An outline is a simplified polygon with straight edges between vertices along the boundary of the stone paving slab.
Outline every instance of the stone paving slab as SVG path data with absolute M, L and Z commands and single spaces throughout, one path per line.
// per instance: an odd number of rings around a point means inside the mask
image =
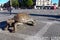
M 46 24 L 46 23 L 39 22 L 39 24 L 37 21 L 35 26 L 30 26 L 24 25 L 25 29 L 24 28 L 20 31 L 19 29 L 18 33 L 19 33 L 27 35 L 34 35 L 42 29 Z
M 38 22 L 38 21 L 36 21 L 36 25 L 35 26 L 27 26 L 27 25 L 23 25 L 25 27 L 25 29 L 24 28 L 20 30 L 17 31 L 16 33 L 7 33 L 7 32 L 2 31 L 0 33 L 1 38 L 0 38 L 1 40 L 27 40 L 27 39 L 25 39 L 27 37 L 27 38 L 31 36 L 32 38 L 37 33 L 47 24 L 42 22 Z M 12 18 L 14 15 L 9 15 L 9 14 L 6 14 L 4 15 L 4 14 L 2 14 L 0 15 L 0 19 L 1 21 L 4 21 L 10 18 Z M 34 37 L 33 39 L 35 39 Z M 20 28 L 20 27 L 19 27 Z M 5 38 L 4 37 L 5 37 Z M 4 39 L 3 38 L 4 38 Z
M 60 37 L 60 23 L 55 23 L 49 27 L 47 31 L 43 36 L 48 37 Z
M 4 33 L 0 33 L 0 40 L 24 40 L 24 38 L 15 36 L 14 35 L 9 33 L 7 35 L 7 32 L 2 32 Z M 9 34 L 10 34 L 10 35 L 9 36 Z
M 16 14 L 9 15 L 11 14 L 0 14 L 0 22 L 3 21 L 5 21 L 11 18 L 14 18 L 12 17 Z
M 0 40 L 60 40 L 60 38 L 58 37 L 55 38 L 55 36 L 59 36 L 60 35 L 60 31 L 57 30 L 60 30 L 59 28 L 60 28 L 60 23 L 58 23 L 59 22 L 58 20 L 56 21 L 55 19 L 56 19 L 55 17 L 49 17 L 47 16 L 45 17 L 45 16 L 32 16 L 32 18 L 33 18 L 37 20 L 37 25 L 34 26 L 27 26 L 27 25 L 25 25 L 25 29 L 24 28 L 22 30 L 18 30 L 16 33 L 9 33 L 9 32 L 2 31 L 0 32 Z M 37 13 L 37 15 L 45 14 L 44 15 L 57 15 L 60 14 L 60 11 L 59 10 L 54 11 L 54 10 L 14 10 L 14 12 L 13 13 L 19 13 L 19 12 L 28 12 L 32 14 L 36 14 Z M 49 28 L 48 28 L 47 32 L 43 35 L 43 37 L 39 37 L 35 35 L 38 34 L 40 36 L 39 34 L 39 31 L 41 31 L 46 26 L 46 23 L 49 23 L 52 22 L 53 24 L 49 26 Z M 0 14 L 0 21 L 8 20 L 7 19 L 12 18 L 14 16 L 14 14 L 11 15 L 10 14 L 2 14 L 2 13 L 6 13 L 6 12 L 0 12 L 1 14 Z M 56 21 L 55 23 L 53 23 L 54 21 Z M 54 36 L 54 37 L 51 37 L 51 36 Z M 48 13 L 47 11 L 49 11 Z M 52 18 L 53 20 L 51 20 Z M 53 33 L 51 34 L 51 33 Z M 57 34 L 55 35 L 55 34 Z M 58 21 L 58 22 L 57 21 Z

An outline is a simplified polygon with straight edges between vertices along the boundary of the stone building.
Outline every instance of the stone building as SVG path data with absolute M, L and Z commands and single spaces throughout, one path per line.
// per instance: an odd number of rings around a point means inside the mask
M 35 8 L 38 8 L 39 9 L 43 7 L 44 6 L 52 6 L 52 0 L 36 0 L 36 3 Z

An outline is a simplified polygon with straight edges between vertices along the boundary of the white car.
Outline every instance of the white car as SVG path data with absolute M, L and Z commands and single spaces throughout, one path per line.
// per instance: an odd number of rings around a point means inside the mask
M 0 11 L 4 10 L 2 9 L 4 8 L 0 8 Z

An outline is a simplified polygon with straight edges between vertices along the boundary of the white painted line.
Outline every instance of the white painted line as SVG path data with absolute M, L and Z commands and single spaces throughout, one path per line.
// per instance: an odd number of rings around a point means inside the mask
M 28 37 L 24 39 L 26 40 L 40 40 L 40 37 L 32 36 L 33 37 Z
M 43 37 L 31 36 L 33 37 L 28 37 L 24 39 L 26 40 L 49 40 L 48 37 Z
M 30 36 L 24 39 L 27 40 L 45 40 L 49 37 L 42 37 L 44 33 L 45 35 L 45 33 L 48 29 L 50 26 L 51 25 L 53 24 L 49 22 L 50 23 L 45 24 L 47 25 L 43 27 L 45 28 L 43 28 L 34 36 Z
M 11 33 L 4 31 L 0 30 L 0 34 L 1 33 L 5 35 L 8 35 L 8 37 L 11 36 L 18 38 L 23 38 L 25 40 L 43 40 L 49 37 L 40 37 L 27 35 L 16 33 Z
M 23 38 L 25 40 L 43 40 L 47 38 L 46 36 L 46 38 L 42 37 L 33 36 L 27 35 L 16 33 L 9 33 L 8 31 L 4 31 L 0 30 L 0 33 L 5 35 L 12 36 L 18 38 Z
M 51 23 L 47 23 L 36 35 L 34 35 L 39 37 L 44 36 L 42 35 L 46 33 L 44 32 L 47 32 L 48 28 L 53 24 Z

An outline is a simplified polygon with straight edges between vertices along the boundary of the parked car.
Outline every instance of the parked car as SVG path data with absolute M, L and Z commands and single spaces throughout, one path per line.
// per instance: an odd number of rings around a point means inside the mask
M 4 8 L 0 8 L 0 11 L 4 10 L 2 9 Z

